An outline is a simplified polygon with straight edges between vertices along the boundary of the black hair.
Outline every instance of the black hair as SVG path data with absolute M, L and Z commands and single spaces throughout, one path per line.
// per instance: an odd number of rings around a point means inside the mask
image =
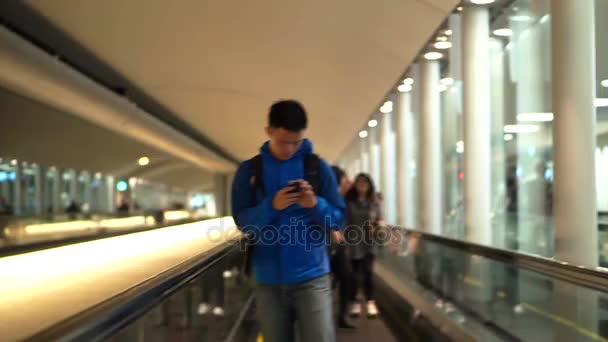
M 336 180 L 339 186 L 343 177 L 347 176 L 346 175 L 345 171 L 343 170 L 338 166 L 332 166 L 332 169 L 335 175 Z
M 281 100 L 273 104 L 270 109 L 268 119 L 268 126 L 274 128 L 283 128 L 290 131 L 299 132 L 307 128 L 307 115 L 303 106 L 297 100 Z
M 358 192 L 356 188 L 356 182 L 361 178 L 365 179 L 369 185 L 366 197 L 369 203 L 376 203 L 376 193 L 374 184 L 369 174 L 363 173 L 359 173 L 355 178 L 352 186 L 346 194 L 345 197 L 346 201 L 357 201 L 359 196 L 358 197 Z

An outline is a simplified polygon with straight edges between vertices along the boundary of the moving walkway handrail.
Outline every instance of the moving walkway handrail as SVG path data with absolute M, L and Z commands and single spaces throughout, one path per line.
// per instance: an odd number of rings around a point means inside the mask
M 225 242 L 177 266 L 167 270 L 158 275 L 124 291 L 84 311 L 76 313 L 71 317 L 52 326 L 30 337 L 24 341 L 48 341 L 52 340 L 73 341 L 102 341 L 114 335 L 174 294 L 185 285 L 198 277 L 212 267 L 234 248 L 238 248 L 240 237 Z
M 400 229 L 404 231 L 408 234 L 415 234 L 425 240 L 431 241 L 476 255 L 501 262 L 514 265 L 516 267 L 539 273 L 547 276 L 604 292 L 608 292 L 608 272 L 598 268 L 594 269 L 586 266 L 572 264 L 567 262 L 526 253 L 518 251 L 513 251 L 490 246 L 487 246 L 437 235 L 417 230 L 395 226 L 394 228 Z

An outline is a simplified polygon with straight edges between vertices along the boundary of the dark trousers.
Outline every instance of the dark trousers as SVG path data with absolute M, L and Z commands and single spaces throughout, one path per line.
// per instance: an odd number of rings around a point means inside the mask
M 350 300 L 355 301 L 360 286 L 361 280 L 363 283 L 363 288 L 365 296 L 367 300 L 374 300 L 373 272 L 373 267 L 375 256 L 372 254 L 368 254 L 362 259 L 352 259 L 352 266 L 354 278 L 353 285 L 351 289 L 351 293 Z
M 339 313 L 340 317 L 345 317 L 350 299 L 352 290 L 351 289 L 356 281 L 352 271 L 352 265 L 351 260 L 348 255 L 348 250 L 346 245 L 342 244 L 337 244 L 334 248 L 334 253 L 331 259 L 331 268 L 339 287 Z

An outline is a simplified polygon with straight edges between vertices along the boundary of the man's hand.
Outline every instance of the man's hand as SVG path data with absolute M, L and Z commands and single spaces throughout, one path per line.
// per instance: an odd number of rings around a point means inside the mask
M 317 204 L 317 199 L 312 187 L 307 181 L 303 180 L 299 180 L 301 189 L 300 193 L 300 197 L 297 203 L 304 208 L 314 208 Z
M 288 192 L 294 188 L 290 187 L 286 187 L 277 192 L 273 200 L 272 205 L 273 209 L 278 210 L 278 211 L 283 210 L 293 204 L 297 203 L 302 196 L 302 192 L 292 193 Z

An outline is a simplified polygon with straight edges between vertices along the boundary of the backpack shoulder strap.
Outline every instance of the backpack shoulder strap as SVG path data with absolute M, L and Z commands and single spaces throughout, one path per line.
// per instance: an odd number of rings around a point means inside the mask
M 313 189 L 315 193 L 319 194 L 320 188 L 320 172 L 321 162 L 320 157 L 316 154 L 312 153 L 305 156 L 304 163 L 304 175 L 305 179 L 309 182 Z
M 259 154 L 250 159 L 250 173 L 251 177 L 250 179 L 250 183 L 252 190 L 254 201 L 255 203 L 255 196 L 257 191 L 260 190 L 264 198 L 265 196 L 265 190 L 263 182 L 263 163 L 262 156 Z

